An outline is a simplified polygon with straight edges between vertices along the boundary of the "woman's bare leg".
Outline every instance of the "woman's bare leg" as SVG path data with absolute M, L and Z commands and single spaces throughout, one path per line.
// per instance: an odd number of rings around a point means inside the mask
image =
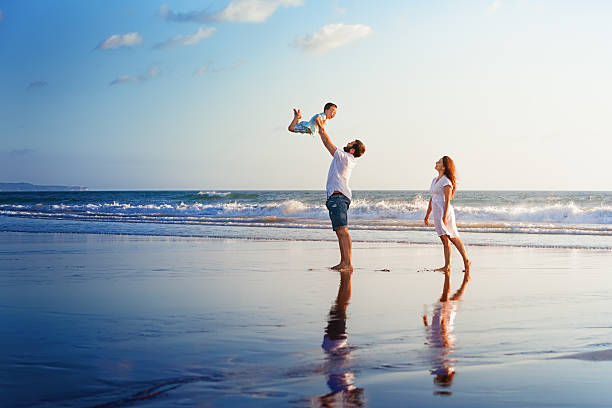
M 451 257 L 451 248 L 448 235 L 441 235 L 440 238 L 443 244 L 444 249 L 444 253 L 445 263 L 443 267 L 434 270 L 437 271 L 445 272 L 450 272 L 451 266 L 450 267 Z
M 464 265 L 464 272 L 468 274 L 470 273 L 470 270 L 471 262 L 468 257 L 464 246 L 461 240 L 457 237 L 453 238 L 449 238 L 453 245 L 457 248 L 463 259 Z

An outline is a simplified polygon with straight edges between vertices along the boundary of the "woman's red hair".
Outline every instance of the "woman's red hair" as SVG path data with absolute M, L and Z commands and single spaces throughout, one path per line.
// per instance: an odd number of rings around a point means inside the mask
M 453 198 L 455 194 L 456 188 L 456 174 L 455 165 L 453 161 L 450 157 L 446 156 L 442 157 L 444 167 L 445 167 L 444 175 L 451 181 L 452 185 L 451 199 L 452 198 Z

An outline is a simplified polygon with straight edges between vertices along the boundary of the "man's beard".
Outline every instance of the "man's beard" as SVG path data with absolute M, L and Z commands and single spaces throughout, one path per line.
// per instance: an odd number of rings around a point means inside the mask
M 353 147 L 348 147 L 346 146 L 342 149 L 346 152 L 349 153 L 352 148 Z

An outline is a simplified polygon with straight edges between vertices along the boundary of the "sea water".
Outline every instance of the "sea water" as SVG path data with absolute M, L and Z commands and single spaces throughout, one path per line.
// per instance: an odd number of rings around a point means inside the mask
M 94 233 L 295 240 L 334 240 L 335 236 L 329 233 L 330 224 L 325 205 L 325 193 L 321 191 L 261 191 L 203 190 L 199 191 L 95 191 L 73 192 L 0 192 L 0 231 Z M 471 245 L 489 245 L 612 249 L 612 192 L 568 191 L 458 191 L 452 204 L 455 209 L 458 227 L 464 240 Z M 349 211 L 349 221 L 354 241 L 429 243 L 438 242 L 433 229 L 422 224 L 429 196 L 427 191 L 355 191 Z
M 608 407 L 611 358 L 594 363 L 574 355 L 610 355 L 610 251 L 612 247 L 612 192 L 458 192 L 454 202 L 460 233 L 474 262 L 471 281 L 465 284 L 456 252 L 448 295 L 453 303 L 443 304 L 445 277 L 428 269 L 442 265 L 442 249 L 433 229 L 422 224 L 428 197 L 425 191 L 355 191 L 349 214 L 356 270 L 351 279 L 325 268 L 338 260 L 336 238 L 330 227 L 323 191 L 200 191 L 0 193 L 0 406 L 29 407 L 215 406 L 222 407 L 422 406 L 501 407 L 529 406 Z

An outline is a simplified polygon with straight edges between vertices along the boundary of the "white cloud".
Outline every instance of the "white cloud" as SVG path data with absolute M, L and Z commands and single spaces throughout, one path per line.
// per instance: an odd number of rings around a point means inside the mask
M 229 4 L 223 9 L 215 12 L 204 10 L 199 10 L 188 12 L 175 12 L 169 9 L 167 5 L 162 5 L 158 14 L 163 18 L 167 20 L 179 22 L 197 22 L 202 23 L 218 21 L 223 22 L 236 22 L 259 23 L 265 22 L 279 7 L 295 7 L 303 5 L 303 0 L 231 0 Z
M 323 26 L 320 30 L 308 36 L 298 37 L 294 43 L 295 46 L 310 54 L 321 55 L 326 53 L 332 50 L 349 44 L 359 39 L 364 38 L 370 35 L 372 31 L 371 27 L 360 24 L 348 25 L 341 23 L 336 24 L 331 24 Z
M 303 4 L 302 0 L 234 0 L 229 3 L 227 7 L 218 13 L 218 17 L 219 21 L 261 23 L 265 21 L 281 6 L 287 7 L 291 6 L 295 7 Z
M 500 8 L 502 4 L 501 0 L 494 0 L 489 6 L 486 11 L 486 14 L 493 14 Z
M 157 49 L 161 49 L 170 48 L 178 46 L 196 45 L 203 39 L 210 37 L 217 29 L 213 27 L 200 27 L 194 34 L 182 35 L 178 35 L 173 37 L 162 43 L 157 44 L 155 47 Z
M 116 85 L 126 83 L 142 83 L 156 77 L 160 73 L 158 66 L 153 66 L 147 70 L 147 72 L 137 76 L 132 76 L 126 75 L 120 76 L 111 81 L 110 85 Z
M 95 48 L 99 50 L 114 49 L 121 47 L 130 47 L 138 45 L 142 43 L 143 39 L 141 35 L 136 32 L 128 33 L 123 35 L 117 34 L 112 35 L 100 43 L 100 44 Z

